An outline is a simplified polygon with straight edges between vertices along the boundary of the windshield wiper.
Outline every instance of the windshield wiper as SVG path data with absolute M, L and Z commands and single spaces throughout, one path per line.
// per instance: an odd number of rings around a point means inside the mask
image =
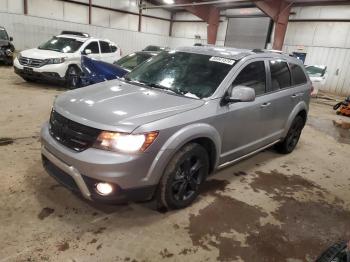
M 149 83 L 145 82 L 143 83 L 150 87 L 159 89 L 173 92 L 174 93 L 179 95 L 183 95 L 186 94 L 182 91 L 177 89 L 173 89 L 168 87 L 166 87 L 162 85 L 154 83 Z

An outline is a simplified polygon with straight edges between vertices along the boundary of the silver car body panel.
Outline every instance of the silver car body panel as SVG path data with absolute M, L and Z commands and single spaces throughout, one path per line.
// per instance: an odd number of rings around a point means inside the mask
M 90 148 L 78 153 L 64 146 L 55 140 L 49 133 L 49 123 L 44 124 L 41 135 L 44 148 L 51 154 L 62 161 L 70 167 L 74 167 L 81 174 L 101 180 L 116 183 L 123 188 L 136 188 L 151 185 L 157 185 L 167 165 L 178 149 L 187 143 L 196 139 L 207 139 L 212 142 L 215 147 L 214 169 L 228 165 L 255 153 L 279 141 L 285 137 L 292 122 L 296 115 L 302 111 L 307 112 L 310 97 L 311 83 L 307 76 L 307 84 L 291 87 L 257 96 L 253 102 L 239 102 L 222 105 L 221 101 L 234 79 L 245 66 L 254 61 L 264 61 L 268 73 L 268 59 L 280 59 L 284 61 L 301 64 L 299 60 L 289 56 L 276 53 L 266 52 L 256 53 L 246 50 L 211 47 L 189 47 L 178 49 L 178 51 L 196 53 L 229 58 L 237 60 L 232 69 L 221 83 L 212 96 L 204 99 L 197 99 L 181 96 L 162 90 L 153 89 L 131 84 L 118 80 L 104 82 L 77 90 L 67 92 L 59 96 L 54 103 L 54 109 L 63 116 L 81 124 L 104 130 L 132 133 L 143 133 L 153 131 L 159 131 L 159 135 L 153 143 L 145 152 L 132 154 L 113 152 Z M 267 86 L 272 85 L 268 77 Z

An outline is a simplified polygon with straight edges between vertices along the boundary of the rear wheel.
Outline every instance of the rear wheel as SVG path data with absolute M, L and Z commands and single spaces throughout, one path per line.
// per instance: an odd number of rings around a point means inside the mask
M 281 153 L 286 154 L 291 153 L 295 148 L 299 140 L 302 130 L 304 126 L 304 119 L 300 116 L 298 115 L 293 121 L 285 139 L 276 145 L 277 150 Z
M 209 170 L 209 159 L 206 150 L 198 144 L 194 143 L 190 143 L 178 151 L 169 163 L 160 182 L 157 194 L 158 207 L 165 207 L 169 209 L 178 209 L 183 208 L 191 204 L 195 200 L 199 193 L 200 186 L 208 174 Z
M 67 88 L 71 89 L 75 89 L 79 87 L 80 87 L 80 69 L 76 66 L 72 65 L 74 66 L 69 66 L 69 67 L 66 73 L 66 84 Z

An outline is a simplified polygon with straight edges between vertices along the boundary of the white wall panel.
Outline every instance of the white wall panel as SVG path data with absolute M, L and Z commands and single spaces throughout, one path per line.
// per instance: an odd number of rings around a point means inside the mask
M 143 10 L 143 14 L 148 15 L 170 19 L 171 15 L 170 12 L 163 9 L 145 9 L 147 10 Z M 150 5 L 149 3 L 148 5 Z
M 142 20 L 142 32 L 156 34 L 164 35 L 168 35 L 169 33 L 170 22 L 162 20 L 145 17 L 143 17 Z
M 92 4 L 95 5 L 97 5 L 107 7 L 111 7 L 111 0 L 92 0 Z M 117 2 L 119 2 L 118 0 Z
M 129 16 L 131 15 L 117 12 L 111 12 L 110 17 L 110 27 L 120 29 L 126 28 L 130 30 L 131 30 L 129 27 Z
M 28 14 L 31 15 L 41 17 L 56 19 L 63 20 L 63 6 L 64 2 L 55 0 L 28 0 Z
M 346 22 L 290 22 L 288 25 L 285 41 L 285 45 L 304 45 L 330 47 L 336 47 L 345 48 L 350 47 L 349 43 L 350 41 L 350 23 Z
M 293 7 L 292 10 L 295 14 L 291 16 L 291 18 L 298 19 L 349 19 L 350 15 L 350 6 L 348 5 L 337 5 L 335 6 L 321 6 L 299 7 Z
M 110 6 L 113 8 L 120 9 L 132 12 L 138 13 L 138 11 L 137 0 L 111 0 L 111 2 Z
M 169 36 L 155 34 L 135 32 L 127 30 L 115 29 L 83 24 L 69 22 L 37 17 L 6 13 L 0 12 L 0 24 L 5 26 L 10 34 L 14 37 L 14 43 L 17 49 L 20 50 L 36 47 L 54 35 L 58 34 L 63 30 L 73 30 L 85 32 L 100 38 L 107 38 L 116 43 L 120 46 L 124 54 L 125 54 L 143 49 L 145 46 L 150 44 L 164 46 L 169 46 L 170 40 Z
M 7 1 L 8 3 L 8 12 L 13 13 L 23 13 L 23 0 L 7 0 Z M 6 1 L 6 0 L 2 0 L 2 1 Z
M 8 1 L 6 0 L 0 0 L 0 11 L 6 11 L 7 13 L 8 9 Z
M 87 6 L 78 5 L 70 3 L 64 3 L 64 20 L 78 23 L 88 23 L 88 15 L 89 11 Z
M 284 48 L 285 51 L 290 53 L 294 51 L 303 52 L 307 53 L 306 57 L 305 64 L 310 65 L 326 65 L 328 74 L 326 82 L 323 88 L 323 90 L 343 95 L 350 95 L 350 78 L 348 77 L 350 74 L 350 48 L 333 48 L 323 47 L 305 46 L 303 50 L 298 50 L 299 46 L 285 45 Z
M 110 25 L 110 15 L 111 11 L 98 8 L 92 8 L 92 10 L 91 23 L 94 25 L 106 27 L 109 27 Z

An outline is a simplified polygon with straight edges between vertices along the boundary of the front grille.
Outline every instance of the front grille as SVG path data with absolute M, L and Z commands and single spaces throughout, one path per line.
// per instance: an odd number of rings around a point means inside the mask
M 80 152 L 92 146 L 96 140 L 101 131 L 101 130 L 86 126 L 73 121 L 66 118 L 58 113 L 54 110 L 52 110 L 50 120 L 50 133 L 52 137 L 65 146 L 75 151 Z
M 44 65 L 45 65 L 46 61 L 45 60 L 29 58 L 27 57 L 20 57 L 19 59 L 19 63 L 24 66 L 34 67 L 38 68 Z
M 42 159 L 43 165 L 48 174 L 55 178 L 58 182 L 64 185 L 71 190 L 75 191 L 79 191 L 79 189 L 75 181 L 71 176 L 60 169 L 56 166 L 43 155 L 42 154 Z

